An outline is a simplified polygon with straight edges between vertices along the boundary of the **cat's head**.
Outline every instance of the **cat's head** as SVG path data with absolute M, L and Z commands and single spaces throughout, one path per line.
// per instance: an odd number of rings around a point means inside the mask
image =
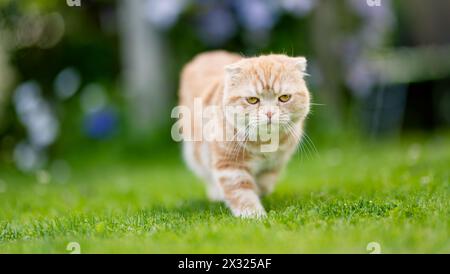
M 225 85 L 223 103 L 224 107 L 230 107 L 237 108 L 249 117 L 246 123 L 253 127 L 265 124 L 274 124 L 278 125 L 282 128 L 304 120 L 309 112 L 310 106 L 310 95 L 304 79 L 306 72 L 307 60 L 303 57 L 289 57 L 285 55 L 269 55 L 251 58 L 246 58 L 225 67 Z M 226 112 L 226 120 L 235 119 L 231 112 Z

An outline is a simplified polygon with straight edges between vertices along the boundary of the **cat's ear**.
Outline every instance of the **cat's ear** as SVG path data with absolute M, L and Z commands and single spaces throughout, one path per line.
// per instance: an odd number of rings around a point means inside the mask
M 242 69 L 241 68 L 238 64 L 234 63 L 235 64 L 232 64 L 225 66 L 225 71 L 229 76 L 233 76 L 236 75 L 241 72 Z
M 294 62 L 296 68 L 302 72 L 303 73 L 305 73 L 307 68 L 307 59 L 304 57 L 296 57 L 292 58 Z

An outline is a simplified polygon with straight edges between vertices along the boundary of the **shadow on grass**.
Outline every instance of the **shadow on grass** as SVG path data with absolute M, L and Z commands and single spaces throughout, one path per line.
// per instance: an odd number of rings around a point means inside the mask
M 194 199 L 192 200 L 186 200 L 180 201 L 177 205 L 168 207 L 166 206 L 154 206 L 149 209 L 149 213 L 155 213 L 160 214 L 162 213 L 174 215 L 178 215 L 186 217 L 191 217 L 201 215 L 207 215 L 216 216 L 223 215 L 229 213 L 224 203 L 216 202 L 212 202 L 206 199 Z
M 313 194 L 301 194 L 297 193 L 287 194 L 275 194 L 262 198 L 262 202 L 267 211 L 275 215 L 293 214 L 325 219 L 334 218 L 379 217 L 387 217 L 392 210 L 398 208 L 398 205 L 391 201 L 376 200 L 372 200 L 366 197 L 342 196 L 337 195 Z M 146 210 L 150 215 L 162 215 L 181 216 L 185 218 L 218 217 L 230 217 L 231 213 L 224 202 L 211 202 L 206 199 L 183 200 L 178 204 L 170 207 L 164 206 L 160 206 L 152 207 Z

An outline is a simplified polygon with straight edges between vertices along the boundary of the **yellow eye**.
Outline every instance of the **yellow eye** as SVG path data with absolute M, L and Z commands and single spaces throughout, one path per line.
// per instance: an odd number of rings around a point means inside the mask
M 282 102 L 286 102 L 290 100 L 291 96 L 292 95 L 282 95 L 279 97 L 279 101 Z
M 251 104 L 257 104 L 259 101 L 260 100 L 256 97 L 248 97 L 247 100 L 248 103 Z

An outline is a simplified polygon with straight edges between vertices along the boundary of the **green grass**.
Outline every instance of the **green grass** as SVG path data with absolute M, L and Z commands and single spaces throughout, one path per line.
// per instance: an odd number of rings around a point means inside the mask
M 379 242 L 382 253 L 450 253 L 450 186 L 449 182 L 450 152 L 450 140 L 447 136 L 398 142 L 362 143 L 319 147 L 319 152 L 309 156 L 295 156 L 273 194 L 263 200 L 269 216 L 261 221 L 234 219 L 224 205 L 207 201 L 202 185 L 184 166 L 176 150 L 149 158 L 111 152 L 108 148 L 98 154 L 82 152 L 77 156 L 67 159 L 72 166 L 71 179 L 65 184 L 52 180 L 47 184 L 40 184 L 32 175 L 22 175 L 10 168 L 0 166 L 0 180 L 4 182 L 0 198 L 0 253 L 70 253 L 66 249 L 68 242 L 79 242 L 82 253 L 320 253 L 368 253 L 366 247 L 369 242 Z

